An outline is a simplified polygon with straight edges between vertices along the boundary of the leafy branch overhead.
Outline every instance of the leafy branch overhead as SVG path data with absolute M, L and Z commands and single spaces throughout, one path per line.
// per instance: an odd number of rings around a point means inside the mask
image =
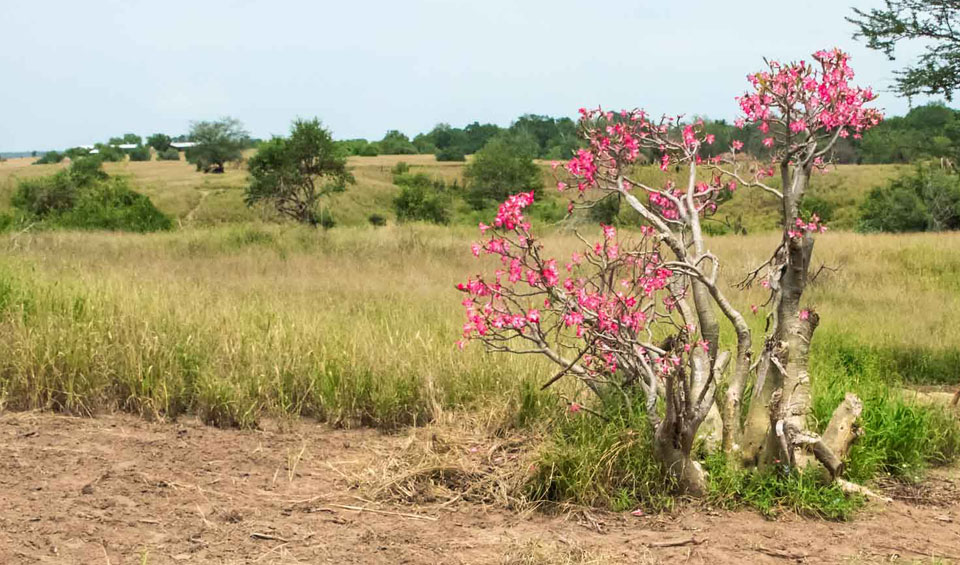
M 895 49 L 898 42 L 905 40 L 921 40 L 925 49 L 916 62 L 897 72 L 895 91 L 905 96 L 914 96 L 919 94 L 944 95 L 949 101 L 960 84 L 960 0 L 886 0 L 884 8 L 865 11 L 854 8 L 855 16 L 846 19 L 859 28 L 854 37 L 865 39 L 868 47 L 884 52 L 891 60 L 895 60 Z

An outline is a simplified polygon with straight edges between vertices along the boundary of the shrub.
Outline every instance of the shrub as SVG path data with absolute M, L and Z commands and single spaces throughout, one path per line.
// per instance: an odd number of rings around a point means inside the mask
M 369 143 L 361 148 L 358 153 L 358 155 L 371 157 L 372 156 L 378 156 L 380 153 L 378 144 L 373 143 Z
M 403 161 L 399 161 L 391 170 L 392 175 L 400 175 L 409 172 L 410 168 L 409 164 Z
M 540 168 L 532 161 L 536 155 L 536 143 L 526 136 L 519 134 L 502 134 L 491 139 L 474 157 L 473 161 L 466 166 L 464 173 L 467 185 L 467 201 L 477 210 L 499 203 L 512 193 L 533 191 L 535 196 L 539 195 L 543 188 L 543 180 Z
M 450 220 L 450 210 L 451 200 L 442 181 L 433 181 L 424 173 L 412 174 L 395 175 L 394 181 L 400 188 L 400 192 L 393 202 L 398 221 L 425 221 L 438 224 L 447 224 Z
M 158 160 L 173 161 L 180 161 L 180 152 L 175 148 L 171 147 L 163 151 L 158 152 L 157 157 Z
M 106 181 L 99 182 L 80 191 L 73 207 L 56 215 L 52 220 L 59 227 L 79 229 L 97 229 L 118 231 L 149 232 L 170 230 L 173 226 L 171 218 L 159 211 L 147 197 L 130 189 L 123 178 L 113 178 Z
M 372 213 L 368 218 L 369 223 L 374 226 L 379 227 L 385 226 L 387 224 L 387 220 L 383 215 L 376 213 Z
M 119 162 L 124 160 L 125 155 L 123 151 L 115 147 L 103 144 L 96 144 L 95 149 L 99 152 L 95 154 L 98 158 L 105 162 Z
M 143 146 L 138 146 L 137 148 L 130 150 L 128 154 L 131 161 L 135 161 L 142 162 L 151 160 L 151 156 L 149 147 Z
M 32 164 L 38 165 L 49 164 L 53 164 L 60 163 L 64 159 L 64 155 L 56 151 L 49 151 L 45 153 L 36 161 Z
M 412 143 L 406 135 L 396 130 L 391 130 L 386 133 L 384 137 L 378 144 L 380 153 L 388 155 L 411 154 L 417 154 L 417 149 Z
M 74 185 L 80 187 L 88 186 L 98 181 L 106 180 L 108 177 L 107 173 L 102 169 L 102 163 L 99 157 L 95 155 L 93 156 L 79 158 L 72 162 L 67 172 L 67 174 Z
M 448 148 L 438 149 L 435 153 L 435 157 L 437 161 L 458 162 L 464 162 L 466 159 L 465 154 L 463 149 L 458 147 L 446 147 Z
M 173 223 L 170 218 L 155 208 L 149 198 L 130 189 L 123 178 L 109 178 L 102 169 L 100 158 L 86 157 L 74 161 L 69 169 L 60 171 L 51 176 L 20 180 L 11 201 L 13 206 L 29 216 L 53 226 L 81 229 L 100 229 L 145 232 L 172 229 Z
M 900 232 L 954 230 L 960 228 L 960 177 L 942 170 L 919 166 L 914 172 L 903 175 L 884 186 L 873 189 L 861 205 L 859 230 L 867 232 Z
M 837 206 L 831 202 L 813 195 L 806 195 L 801 204 L 801 213 L 804 218 L 809 218 L 816 214 L 822 222 L 828 222 L 832 220 Z M 724 194 L 730 194 L 728 191 Z
M 74 205 L 76 198 L 76 187 L 71 181 L 68 173 L 62 171 L 50 176 L 22 179 L 18 181 L 16 189 L 11 199 L 11 205 L 29 215 L 41 219 L 58 212 L 67 210 Z
M 13 215 L 6 213 L 0 213 L 0 233 L 8 231 L 12 229 L 15 223 L 15 219 Z

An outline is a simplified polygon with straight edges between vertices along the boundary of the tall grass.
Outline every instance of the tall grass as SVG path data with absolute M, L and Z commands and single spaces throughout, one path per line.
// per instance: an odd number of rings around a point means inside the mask
M 303 416 L 342 425 L 368 425 L 389 428 L 427 422 L 443 410 L 480 409 L 494 403 L 507 406 L 513 426 L 540 425 L 557 417 L 527 492 L 534 498 L 604 505 L 619 509 L 639 504 L 659 508 L 669 504 L 668 491 L 649 458 L 649 433 L 641 414 L 627 406 L 598 406 L 608 418 L 558 413 L 558 403 L 536 390 L 555 370 L 536 357 L 492 355 L 473 347 L 456 350 L 462 315 L 455 283 L 486 268 L 468 253 L 472 230 L 411 225 L 319 231 L 301 227 L 242 224 L 147 235 L 67 232 L 15 233 L 0 238 L 0 405 L 13 409 L 42 408 L 85 414 L 113 408 L 158 418 L 174 418 L 191 411 L 216 426 L 255 426 L 265 416 Z M 862 482 L 882 472 L 910 479 L 929 465 L 951 460 L 960 449 L 960 432 L 952 416 L 907 402 L 896 390 L 906 382 L 958 383 L 955 360 L 960 342 L 959 235 L 943 234 L 896 236 L 829 234 L 819 239 L 815 259 L 841 269 L 824 270 L 808 290 L 808 302 L 824 319 L 812 345 L 815 426 L 822 427 L 845 392 L 856 392 L 866 403 L 862 423 L 866 432 L 849 457 L 848 478 Z M 767 511 L 788 507 L 832 518 L 845 518 L 854 507 L 836 502 L 832 487 L 778 474 L 749 477 L 731 473 L 712 460 L 717 501 L 750 504 Z M 775 236 L 717 237 L 710 244 L 724 260 L 724 285 L 767 257 Z M 547 247 L 562 256 L 580 246 L 575 236 L 559 232 L 546 236 Z M 763 302 L 764 292 L 757 288 L 733 293 L 741 309 Z M 765 321 L 762 312 L 751 319 L 759 343 Z M 567 384 L 559 392 L 568 397 L 579 393 Z

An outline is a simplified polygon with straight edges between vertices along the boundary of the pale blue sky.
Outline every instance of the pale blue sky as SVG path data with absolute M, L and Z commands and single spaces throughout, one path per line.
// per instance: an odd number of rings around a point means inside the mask
M 293 117 L 320 117 L 338 138 L 380 138 L 387 129 L 399 129 L 411 136 L 443 121 L 460 126 L 475 120 L 505 125 L 522 113 L 574 116 L 579 106 L 643 107 L 654 113 L 695 113 L 731 119 L 736 113 L 735 97 L 745 89 L 745 74 L 760 67 L 764 56 L 785 60 L 803 57 L 820 48 L 839 46 L 851 52 L 859 83 L 887 89 L 893 70 L 909 57 L 893 63 L 851 39 L 853 27 L 844 20 L 853 5 L 863 8 L 881 4 L 880 0 L 740 1 L 489 0 L 321 1 L 171 0 L 5 1 L 1 9 L 3 27 L 0 37 L 0 151 L 60 149 L 125 133 L 185 133 L 191 121 L 230 115 L 239 118 L 256 137 L 286 132 Z M 884 92 L 878 104 L 892 114 L 904 114 L 909 103 Z

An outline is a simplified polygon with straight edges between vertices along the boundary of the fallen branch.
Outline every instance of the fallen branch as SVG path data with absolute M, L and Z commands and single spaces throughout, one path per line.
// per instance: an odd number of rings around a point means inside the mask
M 894 499 L 880 495 L 863 486 L 838 478 L 834 480 L 840 487 L 842 491 L 848 494 L 859 494 L 868 498 L 887 503 L 892 503 Z
M 656 548 L 677 547 L 687 545 L 699 545 L 707 542 L 707 537 L 699 540 L 692 536 L 688 538 L 682 538 L 670 540 L 647 542 L 644 543 L 647 547 Z
M 250 534 L 251 538 L 260 540 L 273 541 L 279 541 L 284 543 L 288 543 L 290 541 L 278 536 L 274 536 L 270 534 L 254 532 Z
M 798 560 L 806 559 L 808 554 L 798 553 L 791 553 L 786 551 L 775 549 L 767 548 L 759 544 L 755 549 L 759 552 L 772 557 L 776 557 L 785 559 Z

